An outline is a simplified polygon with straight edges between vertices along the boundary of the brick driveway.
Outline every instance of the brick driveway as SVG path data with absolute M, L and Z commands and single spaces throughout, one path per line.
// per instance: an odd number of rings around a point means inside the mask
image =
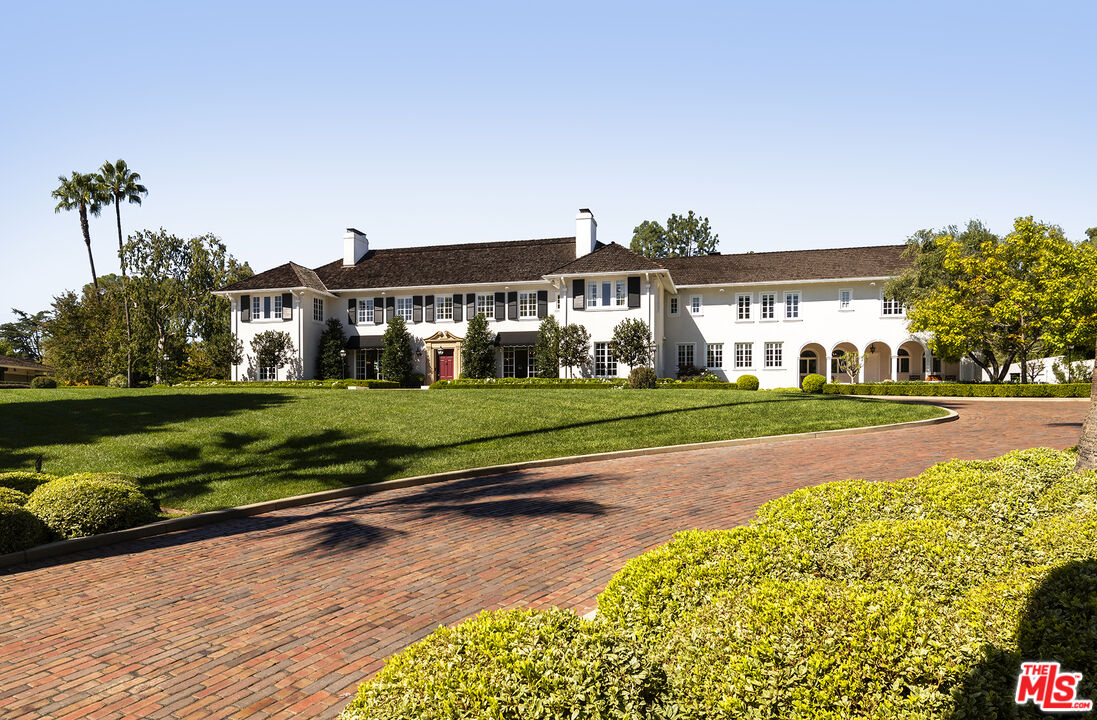
M 561 605 L 585 612 L 593 608 L 596 595 L 625 560 L 663 542 L 677 529 L 730 527 L 747 521 L 760 503 L 800 487 L 853 476 L 885 480 L 911 476 L 940 459 L 992 457 L 1014 448 L 1037 446 L 1066 447 L 1076 443 L 1087 402 L 946 401 L 962 415 L 958 422 L 909 430 L 612 460 L 446 483 L 284 511 L 119 545 L 28 566 L 0 577 L 0 716 L 7 718 L 334 718 L 360 681 L 381 666 L 383 658 L 435 629 L 486 608 Z

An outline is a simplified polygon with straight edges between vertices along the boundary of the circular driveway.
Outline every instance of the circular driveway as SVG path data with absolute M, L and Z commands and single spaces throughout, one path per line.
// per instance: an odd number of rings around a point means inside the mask
M 694 528 L 726 528 L 747 522 L 760 504 L 798 488 L 849 477 L 886 480 L 912 476 L 939 460 L 994 457 L 1015 448 L 1042 446 L 1062 448 L 1076 444 L 1088 401 L 935 401 L 960 413 L 958 422 L 870 434 L 799 440 L 602 461 L 442 483 L 293 509 L 108 547 L 12 569 L 0 578 L 0 716 L 7 718 L 331 718 L 337 715 L 361 680 L 379 668 L 384 658 L 443 624 L 451 624 L 487 608 L 560 605 L 584 613 L 594 608 L 596 595 L 626 560 L 668 540 L 675 531 Z

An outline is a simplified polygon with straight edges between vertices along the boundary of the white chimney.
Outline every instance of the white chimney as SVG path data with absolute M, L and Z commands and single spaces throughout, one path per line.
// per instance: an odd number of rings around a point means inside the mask
M 596 235 L 597 223 L 592 213 L 589 209 L 581 208 L 576 218 L 576 258 L 582 257 L 590 253 L 595 249 L 597 241 Z
M 344 249 L 343 266 L 350 266 L 355 265 L 368 251 L 368 240 L 365 234 L 354 228 L 347 228 L 344 238 Z

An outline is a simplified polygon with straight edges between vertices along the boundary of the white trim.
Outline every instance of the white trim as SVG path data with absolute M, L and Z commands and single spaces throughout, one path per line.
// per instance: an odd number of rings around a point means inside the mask
M 838 312 L 850 312 L 854 311 L 854 307 L 853 288 L 839 288 L 838 293 Z M 844 307 L 842 305 L 842 293 L 849 293 L 849 301 L 848 306 Z
M 803 320 L 803 292 L 799 289 L 785 289 L 781 291 L 782 305 L 782 313 L 781 320 L 789 322 L 799 321 Z M 788 316 L 789 308 L 788 300 L 790 295 L 796 296 L 796 315 L 793 317 Z
M 324 291 L 309 287 L 303 286 L 294 286 L 296 287 L 274 288 L 263 288 L 244 290 L 223 291 L 219 290 L 215 291 L 210 291 L 212 295 L 225 298 L 230 300 L 239 296 L 257 294 L 266 294 L 307 291 L 335 299 L 339 299 L 342 296 L 336 295 L 329 291 Z
M 727 288 L 769 286 L 776 286 L 793 282 L 799 284 L 817 284 L 824 283 L 847 282 L 883 281 L 892 279 L 892 276 L 881 276 L 877 277 L 851 277 L 816 279 L 795 279 L 791 278 L 752 282 L 732 283 L 727 282 L 704 284 L 680 284 L 676 287 L 683 289 L 690 288 L 699 288 L 722 287 Z
M 740 323 L 752 323 L 757 321 L 754 314 L 754 293 L 749 291 L 747 292 L 739 292 L 735 293 L 735 300 L 732 306 L 735 314 L 735 322 Z M 746 296 L 748 299 L 747 313 L 748 317 L 744 318 L 739 318 L 739 299 Z

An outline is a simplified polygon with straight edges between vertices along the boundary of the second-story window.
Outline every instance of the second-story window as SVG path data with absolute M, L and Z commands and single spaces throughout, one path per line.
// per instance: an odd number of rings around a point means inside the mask
M 494 296 L 491 294 L 476 294 L 476 313 L 485 315 L 486 319 L 491 320 L 494 318 Z
M 763 293 L 760 297 L 760 318 L 763 320 L 771 320 L 775 319 L 775 295 L 772 293 Z
M 626 282 L 623 280 L 617 280 L 615 284 L 615 306 L 624 307 L 627 302 Z
M 374 298 L 359 299 L 357 305 L 357 323 L 374 323 Z
M 313 298 L 313 320 L 321 322 L 324 320 L 324 302 L 322 298 Z
M 737 320 L 751 320 L 751 294 L 739 294 L 737 297 Z
M 453 298 L 449 295 L 439 295 L 435 297 L 435 316 L 436 320 L 452 320 L 453 316 Z
M 412 322 L 413 305 L 411 297 L 396 297 L 396 314 L 407 322 Z
M 527 293 L 519 293 L 519 318 L 536 318 L 537 314 L 537 300 L 535 291 Z
M 883 298 L 882 315 L 887 316 L 899 316 L 903 315 L 904 308 L 898 300 L 886 296 Z
M 799 319 L 800 315 L 800 292 L 786 292 L 784 296 L 785 304 L 785 319 Z

